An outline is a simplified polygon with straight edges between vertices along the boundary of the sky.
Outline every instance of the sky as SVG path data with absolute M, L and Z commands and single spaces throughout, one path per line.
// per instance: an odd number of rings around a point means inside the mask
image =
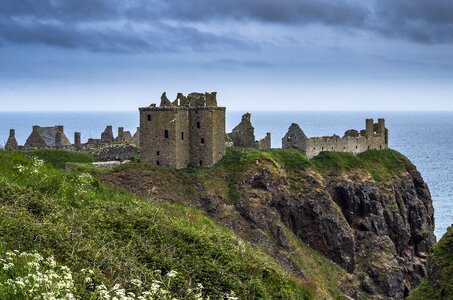
M 218 91 L 218 103 L 233 110 L 359 110 L 372 111 L 395 110 L 453 110 L 453 0 L 443 0 L 242 0 L 0 0 L 0 111 L 107 110 L 132 110 L 160 101 L 160 95 L 165 91 L 171 100 L 178 93 Z

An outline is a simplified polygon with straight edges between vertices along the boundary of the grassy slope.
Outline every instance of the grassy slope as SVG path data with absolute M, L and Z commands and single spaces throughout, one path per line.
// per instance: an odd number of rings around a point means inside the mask
M 300 299 L 312 297 L 311 288 L 304 283 L 285 274 L 275 262 L 257 249 L 239 240 L 228 230 L 215 224 L 212 220 L 195 210 L 176 205 L 160 204 L 106 188 L 93 178 L 87 178 L 76 172 L 66 173 L 46 164 L 40 167 L 26 154 L 0 151 L 0 251 L 15 249 L 23 251 L 33 250 L 52 255 L 75 271 L 85 268 L 94 269 L 98 277 L 112 283 L 126 283 L 128 279 L 139 278 L 148 284 L 153 276 L 152 270 L 159 269 L 163 271 L 178 270 L 188 281 L 204 283 L 207 292 L 214 297 L 220 293 L 232 290 L 241 298 L 250 299 L 258 298 L 271 299 Z M 49 161 L 59 161 L 53 165 L 62 166 L 63 159 L 55 152 L 46 156 Z M 178 284 L 182 291 L 185 282 Z M 23 166 L 22 170 L 18 169 L 19 165 Z M 82 162 L 87 157 L 81 157 Z
M 204 278 L 208 273 L 212 287 L 208 287 L 211 292 L 225 291 L 234 287 L 242 295 L 248 297 L 258 294 L 277 296 L 282 295 L 289 290 L 298 291 L 299 295 L 290 295 L 296 298 L 315 289 L 317 295 L 329 298 L 339 298 L 343 294 L 337 289 L 338 282 L 346 279 L 348 275 L 340 268 L 323 257 L 293 236 L 289 242 L 298 250 L 293 253 L 293 257 L 309 281 L 308 289 L 296 281 L 285 278 L 279 270 L 267 281 L 263 279 L 262 266 L 273 261 L 262 262 L 254 255 L 238 254 L 232 258 L 239 265 L 234 268 L 225 270 L 214 264 L 211 270 L 206 271 L 203 261 L 209 255 L 219 256 L 213 248 L 211 253 L 191 251 L 185 257 L 187 236 L 178 237 L 181 230 L 196 237 L 197 247 L 204 248 L 206 242 L 214 248 L 219 248 L 219 241 L 209 241 L 220 234 L 213 229 L 220 230 L 232 240 L 234 246 L 238 243 L 229 231 L 222 230 L 211 221 L 195 211 L 176 206 L 159 205 L 136 199 L 122 193 L 108 190 L 98 185 L 95 200 L 80 207 L 77 201 L 58 204 L 57 211 L 61 211 L 60 219 L 52 221 L 53 226 L 67 226 L 65 218 L 75 211 L 76 215 L 71 220 L 79 228 L 97 238 L 93 239 L 84 238 L 80 245 L 72 242 L 65 246 L 73 229 L 65 227 L 62 231 L 67 234 L 55 241 L 57 234 L 60 230 L 55 230 L 55 237 L 49 237 L 48 233 L 43 234 L 54 242 L 52 246 L 42 245 L 40 249 L 46 249 L 64 260 L 77 267 L 91 266 L 97 268 L 100 274 L 110 280 L 114 278 L 124 281 L 126 277 L 133 277 L 146 271 L 147 267 L 167 270 L 171 268 L 194 270 L 194 280 Z M 378 181 L 390 177 L 413 167 L 405 157 L 393 150 L 371 151 L 356 156 L 346 153 L 323 153 L 310 161 L 300 152 L 293 150 L 274 150 L 262 151 L 251 149 L 229 148 L 224 159 L 212 169 L 201 169 L 191 168 L 183 170 L 149 167 L 137 164 L 124 165 L 118 168 L 142 168 L 150 172 L 159 172 L 168 186 L 168 192 L 183 198 L 197 192 L 191 187 L 181 187 L 177 183 L 201 180 L 211 192 L 221 195 L 232 203 L 236 203 L 238 196 L 235 186 L 245 171 L 257 165 L 256 161 L 269 160 L 278 168 L 282 168 L 289 174 L 302 170 L 310 169 L 320 174 L 337 174 L 354 171 L 365 172 Z M 154 242 L 155 234 L 148 236 L 138 233 L 133 221 L 139 215 L 144 221 L 151 215 L 144 213 L 148 210 L 152 212 L 153 217 L 160 225 L 157 229 L 163 236 Z M 45 151 L 38 155 L 53 165 L 61 168 L 66 160 L 80 162 L 91 161 L 83 154 L 75 154 L 71 157 L 61 157 L 58 152 Z M 253 275 L 248 274 L 238 281 L 231 280 L 223 274 L 246 273 L 250 271 Z M 151 243 L 159 248 L 171 249 L 169 257 L 161 250 L 148 247 L 143 250 L 143 245 Z M 121 244 L 123 239 L 127 240 L 131 236 L 138 241 L 126 246 Z M 146 256 L 147 265 L 141 266 L 143 259 L 137 252 L 153 253 Z M 20 240 L 12 244 L 16 247 L 26 245 L 26 240 Z M 45 190 L 46 198 L 59 198 Z M 114 248 L 101 246 L 105 243 L 114 243 Z M 127 233 L 121 224 L 130 229 L 129 236 L 123 237 Z M 220 284 L 216 279 L 220 273 L 224 279 Z M 79 164 L 81 170 L 90 170 L 85 165 Z M 235 247 L 229 246 L 224 251 L 234 251 Z M 108 265 L 96 266 L 100 260 Z M 286 283 L 275 290 L 281 280 Z M 183 251 L 177 251 L 178 246 L 181 242 Z M 99 239 L 104 243 L 90 244 Z M 169 236 L 173 237 L 169 241 L 161 239 Z M 167 215 L 171 216 L 172 221 L 168 224 Z M 99 252 L 90 250 L 94 248 L 100 248 Z M 47 200 L 51 201 L 50 207 L 54 206 L 54 200 Z M 51 169 L 60 175 L 64 173 Z M 209 231 L 213 236 L 205 236 Z M 266 257 L 260 253 L 257 257 Z M 2 153 L 3 157 L 11 154 Z M 37 227 L 32 223 L 31 228 Z
M 156 194 L 165 194 L 165 198 L 172 199 L 180 203 L 191 205 L 189 198 L 196 199 L 200 197 L 200 191 L 196 189 L 202 183 L 208 194 L 219 196 L 233 204 L 237 204 L 240 196 L 236 188 L 250 170 L 262 168 L 266 163 L 277 172 L 283 169 L 291 185 L 298 187 L 300 179 L 296 173 L 310 170 L 322 174 L 337 174 L 348 172 L 366 173 L 377 181 L 401 174 L 405 170 L 414 168 L 406 158 L 394 150 L 376 151 L 370 151 L 357 156 L 346 153 L 323 153 L 315 159 L 309 160 L 301 152 L 294 150 L 274 150 L 262 151 L 254 149 L 236 148 L 228 148 L 226 156 L 214 167 L 210 169 L 191 168 L 180 170 L 135 164 L 126 165 L 116 168 L 114 172 L 119 172 L 123 169 L 135 174 L 135 178 L 127 179 L 126 182 L 134 181 L 146 174 L 152 174 L 147 178 L 152 178 L 153 186 L 162 190 Z M 322 295 L 328 298 L 339 298 L 342 294 L 338 287 L 338 282 L 346 280 L 348 276 L 346 272 L 314 251 L 287 230 L 288 236 L 292 236 L 290 242 L 294 249 L 298 249 L 290 256 L 317 290 L 318 295 Z M 142 182 L 137 188 L 145 194 L 154 187 L 146 186 L 146 182 Z
M 447 230 L 447 232 L 433 248 L 429 256 L 428 267 L 433 270 L 411 294 L 409 299 L 413 300 L 418 299 L 453 299 L 453 226 L 450 226 Z

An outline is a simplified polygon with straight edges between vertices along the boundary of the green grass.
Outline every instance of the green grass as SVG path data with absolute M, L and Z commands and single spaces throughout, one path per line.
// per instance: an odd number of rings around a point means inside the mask
M 93 155 L 83 152 L 73 152 L 60 150 L 50 149 L 43 149 L 27 152 L 31 156 L 37 157 L 42 159 L 56 168 L 60 169 L 64 169 L 67 162 L 82 163 L 88 163 L 96 161 L 95 157 Z
M 453 225 L 447 229 L 447 231 L 438 243 L 432 248 L 428 261 L 428 268 L 432 271 L 428 271 L 428 275 L 417 288 L 413 291 L 408 299 L 412 300 L 425 299 L 453 299 Z
M 75 272 L 85 268 L 93 269 L 98 277 L 112 284 L 117 283 L 127 285 L 128 280 L 138 278 L 149 285 L 157 268 L 165 272 L 172 270 L 180 272 L 186 280 L 175 285 L 173 293 L 181 292 L 188 282 L 203 282 L 207 295 L 214 299 L 222 293 L 233 291 L 242 299 L 309 299 L 314 297 L 312 290 L 299 280 L 285 273 L 275 261 L 256 248 L 236 238 L 232 232 L 218 225 L 211 219 L 196 210 L 177 205 L 155 203 L 147 199 L 136 198 L 124 192 L 113 190 L 102 185 L 94 178 L 79 172 L 68 173 L 54 167 L 62 167 L 64 162 L 75 159 L 67 156 L 59 158 L 57 152 L 41 152 L 41 156 L 50 162 L 42 165 L 40 161 L 32 158 L 36 153 L 28 154 L 0 151 L 0 251 L 13 250 L 27 251 L 36 250 L 45 255 L 54 255 L 59 262 L 68 266 Z M 76 273 L 80 298 L 84 298 L 81 277 Z
M 310 161 L 315 169 L 322 174 L 339 174 L 359 170 L 365 171 L 373 177 L 377 181 L 385 180 L 397 175 L 404 171 L 409 171 L 415 169 L 415 167 L 405 156 L 394 150 L 389 149 L 385 150 L 371 150 L 355 155 L 350 153 L 334 152 L 322 152 Z

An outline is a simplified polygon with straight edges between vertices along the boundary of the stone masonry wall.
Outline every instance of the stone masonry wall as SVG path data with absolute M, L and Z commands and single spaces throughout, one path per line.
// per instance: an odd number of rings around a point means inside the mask
M 265 137 L 257 142 L 257 145 L 258 149 L 263 150 L 271 149 L 271 133 L 267 133 Z
M 346 135 L 343 137 L 336 136 L 308 138 L 306 141 L 305 151 L 305 155 L 310 158 L 314 157 L 323 151 L 346 152 L 357 154 L 369 150 L 379 150 L 388 148 L 388 142 L 387 131 L 385 127 L 385 121 L 380 118 L 378 123 L 374 124 L 372 119 L 368 119 L 366 129 L 362 133 L 355 137 L 351 135 L 352 130 L 348 130 Z
M 140 108 L 140 135 L 141 161 L 145 163 L 170 166 L 176 168 L 181 168 L 192 166 L 211 167 L 225 155 L 225 107 L 216 107 L 215 93 L 208 94 L 192 93 L 186 98 L 180 93 L 175 101 L 170 102 L 164 93 L 161 99 L 161 104 L 158 108 L 154 104 L 146 108 Z M 168 137 L 164 137 L 167 130 Z
M 286 134 L 282 139 L 282 148 L 285 149 L 295 149 L 300 151 L 305 152 L 307 147 L 306 143 L 307 141 L 307 137 L 303 131 L 298 124 L 294 123 L 292 123 L 289 128 L 287 133 Z
M 234 146 L 239 147 L 247 147 L 252 148 L 256 147 L 255 140 L 254 128 L 251 122 L 251 116 L 248 112 L 242 116 L 241 121 L 232 131 L 229 136 L 233 142 Z
M 141 158 L 141 162 L 169 166 L 176 168 L 182 168 L 186 166 L 187 158 L 178 158 L 177 153 L 189 150 L 187 142 L 180 143 L 180 129 L 183 127 L 180 122 L 179 118 L 187 119 L 188 110 L 180 108 L 159 108 L 159 110 L 141 110 L 140 124 L 141 128 L 140 132 Z M 186 149 L 181 149 L 185 145 Z M 167 130 L 167 136 L 164 134 Z

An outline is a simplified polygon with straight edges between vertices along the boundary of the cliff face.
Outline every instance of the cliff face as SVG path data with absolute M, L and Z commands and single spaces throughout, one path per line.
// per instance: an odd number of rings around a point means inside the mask
M 420 299 L 452 299 L 453 295 L 453 226 L 450 226 L 447 231 L 438 243 L 434 247 L 430 253 L 428 258 L 427 269 L 427 275 L 422 282 L 410 296 L 409 299 L 413 300 Z
M 156 168 L 123 168 L 102 176 L 103 180 L 123 187 L 142 196 L 152 195 L 157 200 L 175 202 L 198 207 L 222 224 L 233 229 L 238 236 L 260 246 L 291 272 L 303 278 L 307 277 L 304 264 L 298 262 L 292 237 L 296 236 L 352 275 L 338 282 L 341 292 L 354 298 L 363 293 L 371 295 L 375 298 L 402 299 L 418 284 L 426 272 L 427 253 L 435 242 L 432 203 L 429 191 L 419 172 L 405 161 L 403 157 L 396 156 L 401 168 L 377 180 L 361 165 L 342 171 L 331 171 L 319 168 L 312 162 L 302 161 L 295 166 L 278 160 L 275 156 L 258 154 L 244 163 L 244 157 L 240 157 L 236 166 L 231 167 L 227 161 L 210 170 L 178 171 Z M 232 155 L 230 163 L 235 161 Z

